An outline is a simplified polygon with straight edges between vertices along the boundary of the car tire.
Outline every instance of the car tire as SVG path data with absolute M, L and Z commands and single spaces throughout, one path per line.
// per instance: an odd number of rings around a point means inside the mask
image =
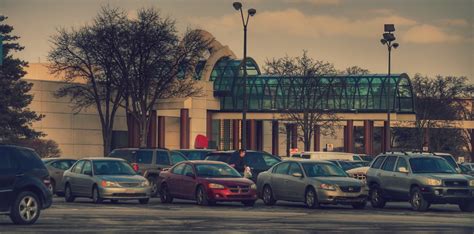
M 199 186 L 196 192 L 196 198 L 195 198 L 198 205 L 205 206 L 213 205 L 215 203 L 211 201 L 210 201 L 205 190 L 202 186 Z
M 271 185 L 266 185 L 265 187 L 264 185 L 262 199 L 265 205 L 274 205 L 277 201 L 277 199 L 276 201 L 273 195 L 273 192 L 270 186 Z
M 384 208 L 386 204 L 386 201 L 382 194 L 380 187 L 377 185 L 375 185 L 371 187 L 369 193 L 371 205 L 374 208 Z
M 308 208 L 313 209 L 319 208 L 320 206 L 317 196 L 317 194 L 314 188 L 312 187 L 311 187 L 307 189 L 305 193 L 305 203 Z
M 156 177 L 152 176 L 151 176 L 147 177 L 147 178 L 150 184 L 151 190 L 151 197 L 157 197 L 158 195 L 158 186 Z
M 173 199 L 172 195 L 170 194 L 168 186 L 165 184 L 164 183 L 161 187 L 160 193 L 160 197 L 161 203 L 172 203 Z
M 143 204 L 148 204 L 149 202 L 149 198 L 144 198 L 146 199 L 139 199 L 139 203 L 145 205 Z
M 242 201 L 242 204 L 247 207 L 253 207 L 255 205 L 256 201 Z
M 417 187 L 415 187 L 411 190 L 410 195 L 410 202 L 413 210 L 418 211 L 425 211 L 429 209 L 430 203 L 424 199 L 423 194 L 422 196 L 421 190 Z
M 56 194 L 56 184 L 54 180 L 52 180 L 51 179 L 50 184 L 48 188 L 51 192 L 53 196 Z
M 75 197 L 72 192 L 71 186 L 68 184 L 66 184 L 65 189 L 64 195 L 65 201 L 70 203 L 75 201 Z
M 11 208 L 10 217 L 13 223 L 21 225 L 27 225 L 34 224 L 40 216 L 41 210 L 41 205 L 40 201 L 38 197 L 35 193 L 28 191 L 23 191 L 18 194 Z
M 464 212 L 473 212 L 474 210 L 474 201 L 466 201 L 459 204 L 459 206 L 460 210 Z
M 352 204 L 352 207 L 355 209 L 365 209 L 367 202 L 365 201 L 366 202 L 361 202 Z
M 92 193 L 92 199 L 93 203 L 97 204 L 101 204 L 103 201 L 103 200 L 100 195 L 100 193 L 97 187 L 98 186 L 93 186 Z

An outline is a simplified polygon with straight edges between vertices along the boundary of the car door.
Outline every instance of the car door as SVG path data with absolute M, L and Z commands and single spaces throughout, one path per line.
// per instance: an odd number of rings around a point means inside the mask
M 388 156 L 386 160 L 384 162 L 379 173 L 380 180 L 381 184 L 380 183 L 381 188 L 388 196 L 392 196 L 393 189 L 394 187 L 393 182 L 394 184 L 393 174 L 395 165 L 397 160 L 397 156 Z
M 8 211 L 9 206 L 11 203 L 15 182 L 17 179 L 17 175 L 19 175 L 18 169 L 19 169 L 18 165 L 15 160 L 13 156 L 10 154 L 10 150 L 5 148 L 1 149 L 0 147 L 0 212 Z
M 69 176 L 67 179 L 71 187 L 72 193 L 75 195 L 79 195 L 81 194 L 80 190 L 79 179 L 80 174 L 82 173 L 82 169 L 84 164 L 84 160 L 80 160 L 82 161 L 77 162 L 69 175 Z
M 167 180 L 166 180 L 170 194 L 174 196 L 178 196 L 179 197 L 181 193 L 181 185 L 180 181 L 184 168 L 187 165 L 184 163 L 177 165 L 171 169 L 170 174 Z
M 85 196 L 92 197 L 92 188 L 94 184 L 92 168 L 92 162 L 89 160 L 88 160 L 84 162 L 84 165 L 81 173 L 79 179 L 80 177 L 80 181 L 81 185 L 80 186 Z
M 285 188 L 286 192 L 288 195 L 288 199 L 292 201 L 304 201 L 306 183 L 305 182 L 304 175 L 301 167 L 299 163 L 293 162 L 289 165 L 288 175 L 285 181 L 286 181 Z M 299 177 L 293 176 L 297 173 L 298 173 L 302 176 Z
M 290 162 L 283 162 L 276 166 L 272 174 L 271 181 L 271 187 L 273 191 L 274 195 L 276 199 L 285 200 L 289 197 L 286 193 L 285 180 L 287 179 L 287 175 L 290 164 Z
M 409 198 L 411 182 L 410 184 L 411 175 L 410 174 L 411 172 L 406 159 L 402 157 L 399 157 L 397 161 L 393 175 L 393 181 L 392 179 L 393 186 L 392 191 L 393 189 L 393 193 L 397 198 L 401 199 L 405 199 Z
M 194 169 L 192 165 L 186 163 L 185 167 L 184 167 L 181 180 L 180 179 L 181 185 L 181 194 L 183 198 L 192 199 L 195 197 L 196 179 L 196 174 Z

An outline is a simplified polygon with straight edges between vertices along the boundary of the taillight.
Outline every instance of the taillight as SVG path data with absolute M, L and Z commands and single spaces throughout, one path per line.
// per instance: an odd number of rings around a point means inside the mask
M 50 177 L 47 177 L 43 179 L 43 183 L 48 187 L 51 183 Z
M 134 163 L 132 163 L 132 167 L 135 172 L 138 172 L 139 171 L 139 167 L 138 164 Z

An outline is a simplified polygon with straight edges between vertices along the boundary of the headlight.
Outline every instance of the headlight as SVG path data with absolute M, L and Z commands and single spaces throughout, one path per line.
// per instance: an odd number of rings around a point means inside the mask
M 120 187 L 119 183 L 111 181 L 107 181 L 103 180 L 101 183 L 102 187 Z
M 336 186 L 331 184 L 322 184 L 321 183 L 320 188 L 326 190 L 334 191 L 336 190 Z
M 474 187 L 474 180 L 470 180 L 469 182 L 469 186 Z
M 257 188 L 256 184 L 253 184 L 249 187 L 253 190 L 256 190 Z
M 147 187 L 151 185 L 149 183 L 148 180 L 144 180 L 146 181 L 141 182 L 140 186 L 143 187 Z
M 443 183 L 442 182 L 441 180 L 429 178 L 428 180 L 427 178 L 426 184 L 432 186 L 439 186 Z
M 208 186 L 209 188 L 214 189 L 224 189 L 224 186 L 220 184 L 210 183 Z

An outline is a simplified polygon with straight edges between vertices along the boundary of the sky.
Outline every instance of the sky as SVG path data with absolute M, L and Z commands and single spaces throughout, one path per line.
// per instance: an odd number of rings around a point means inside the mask
M 255 8 L 258 14 L 251 18 L 248 27 L 248 54 L 262 67 L 267 59 L 301 55 L 304 49 L 314 59 L 332 62 L 339 70 L 356 65 L 367 69 L 372 73 L 387 73 L 387 48 L 380 43 L 384 23 L 393 23 L 396 27 L 395 34 L 400 47 L 392 52 L 392 73 L 407 73 L 411 76 L 417 73 L 430 76 L 442 75 L 467 76 L 474 84 L 474 28 L 473 24 L 474 0 L 249 0 L 243 1 L 244 9 Z M 79 27 L 91 22 L 103 5 L 123 8 L 132 17 L 137 14 L 135 10 L 146 7 L 155 7 L 165 16 L 175 19 L 179 30 L 183 32 L 188 28 L 197 28 L 206 30 L 213 34 L 221 43 L 230 47 L 238 57 L 242 57 L 243 43 L 243 29 L 239 13 L 232 8 L 232 0 L 33 0 L 0 0 L 0 13 L 10 17 L 6 22 L 15 27 L 14 34 L 21 37 L 20 42 L 26 49 L 16 55 L 32 63 L 39 62 L 47 62 L 46 58 L 51 45 L 49 40 L 59 28 Z

